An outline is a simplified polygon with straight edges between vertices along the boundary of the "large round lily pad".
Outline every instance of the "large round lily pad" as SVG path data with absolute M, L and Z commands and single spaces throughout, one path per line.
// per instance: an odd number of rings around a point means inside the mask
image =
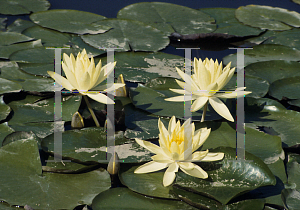
M 5 46 L 10 45 L 16 43 L 28 41 L 33 40 L 33 38 L 27 36 L 19 33 L 13 32 L 0 32 L 0 46 Z
M 44 27 L 60 31 L 61 32 L 67 32 L 79 34 L 96 34 L 105 32 L 111 28 L 94 22 L 105 19 L 105 17 L 97 14 L 87 12 L 75 10 L 59 9 L 54 10 L 45 11 L 41 12 L 37 12 L 30 15 L 30 19 L 35 23 Z
M 300 36 L 300 29 L 298 28 L 293 28 L 293 29 L 285 31 L 279 33 L 274 36 L 271 37 L 263 43 L 266 44 L 278 44 L 288 46 L 300 50 L 299 38 Z
M 157 51 L 162 49 L 166 47 L 169 43 L 169 38 L 165 35 L 159 30 L 151 26 L 139 21 L 133 20 L 123 19 L 119 19 L 115 18 L 113 19 L 109 19 L 96 22 L 96 23 L 105 26 L 113 28 L 107 32 L 102 34 L 92 35 L 85 35 L 81 36 L 84 42 L 96 48 L 115 48 L 116 50 L 129 51 L 131 50 L 136 51 Z
M 91 204 L 92 200 L 97 194 L 110 188 L 111 184 L 110 178 L 108 172 L 103 169 L 95 170 L 87 173 L 77 174 L 68 174 L 42 173 L 41 163 L 38 149 L 36 141 L 31 139 L 25 139 L 12 142 L 0 148 L 0 177 L 2 181 L 0 185 L 1 190 L 0 195 L 0 200 L 3 200 L 11 205 L 18 205 L 23 206 L 28 205 L 35 209 L 37 208 L 44 209 L 72 209 L 80 203 L 87 204 Z
M 290 99 L 300 99 L 300 96 L 298 91 L 300 88 L 300 76 L 293 76 L 295 77 L 283 78 L 285 79 L 280 79 L 276 81 L 271 84 L 269 94 L 274 97 L 280 100 L 283 98 L 281 97 L 286 97 Z
M 9 80 L 2 78 L 0 78 L 0 85 L 1 83 L 0 90 L 0 94 L 8 93 L 13 92 L 20 92 L 22 88 L 21 85 L 20 85 L 15 82 L 13 82 Z
M 28 14 L 31 12 L 45 11 L 45 10 L 49 9 L 50 5 L 50 3 L 46 0 L 13 0 L 15 1 L 7 0 L 1 0 L 0 3 L 0 13 L 2 14 L 13 15 Z
M 285 9 L 277 7 L 266 6 L 256 5 L 248 5 L 239 7 L 236 11 L 236 18 L 244 24 L 263 29 L 274 30 L 287 30 L 291 29 L 291 26 L 300 27 L 300 14 L 294 11 L 289 11 Z
M 147 24 L 149 24 L 169 35 L 173 32 L 177 32 L 181 34 L 186 34 L 207 33 L 212 32 L 216 29 L 215 20 L 208 15 L 198 10 L 174 4 L 162 2 L 142 2 L 140 3 L 132 4 L 125 7 L 119 11 L 117 17 L 120 18 L 131 19 L 141 21 Z
M 23 33 L 21 32 L 28 28 L 37 25 L 32 22 L 27 20 L 20 19 L 16 19 L 11 25 L 7 26 L 7 32 L 12 32 Z

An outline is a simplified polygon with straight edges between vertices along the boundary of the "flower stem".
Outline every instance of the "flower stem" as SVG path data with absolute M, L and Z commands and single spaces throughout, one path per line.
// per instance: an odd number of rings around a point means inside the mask
M 90 112 L 95 123 L 97 127 L 100 127 L 100 125 L 95 115 L 94 111 L 93 111 L 86 95 L 83 95 L 85 101 Z
M 201 122 L 204 122 L 204 118 L 205 118 L 208 104 L 208 100 L 204 106 L 203 111 L 203 112 L 201 120 Z

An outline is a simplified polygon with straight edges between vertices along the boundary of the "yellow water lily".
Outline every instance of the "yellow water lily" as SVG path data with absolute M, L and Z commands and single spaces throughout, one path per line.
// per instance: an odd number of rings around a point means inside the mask
M 198 161 L 215 161 L 223 159 L 225 153 L 209 153 L 208 150 L 204 151 L 196 151 L 207 139 L 211 130 L 206 128 L 202 128 L 196 131 L 195 132 L 195 127 L 190 118 L 181 126 L 180 121 L 177 121 L 174 115 L 169 122 L 168 131 L 159 118 L 158 125 L 160 133 L 159 136 L 159 146 L 144 140 L 135 139 L 138 144 L 155 154 L 157 154 L 151 157 L 153 161 L 147 163 L 137 168 L 134 172 L 140 174 L 158 171 L 162 169 L 167 168 L 163 178 L 163 185 L 168 186 L 172 184 L 175 178 L 179 168 L 185 173 L 192 176 L 205 179 L 208 178 L 208 174 L 200 167 L 192 162 Z
M 112 65 L 108 64 L 102 67 L 101 59 L 95 68 L 94 60 L 92 56 L 90 61 L 85 49 L 80 53 L 79 51 L 76 60 L 72 52 L 70 57 L 64 53 L 63 56 L 62 68 L 66 76 L 66 78 L 51 71 L 46 72 L 57 82 L 65 88 L 69 90 L 78 90 L 80 94 L 85 95 L 101 103 L 108 104 L 114 104 L 114 101 L 99 91 L 108 91 L 106 84 L 99 86 L 98 85 L 106 79 L 107 77 L 114 69 L 116 62 Z M 116 83 L 114 85 L 115 89 L 122 87 L 126 84 Z M 94 88 L 98 86 L 97 89 Z
M 207 57 L 203 62 L 201 59 L 194 58 L 193 68 L 193 72 L 192 76 L 189 76 L 185 73 L 176 67 L 177 72 L 180 76 L 185 82 L 180 81 L 176 80 L 177 84 L 184 89 L 169 89 L 172 91 L 181 94 L 187 94 L 192 95 L 191 99 L 186 99 L 188 98 L 183 96 L 185 95 L 173 97 L 165 99 L 167 101 L 180 101 L 195 100 L 192 105 L 191 110 L 193 112 L 197 111 L 204 106 L 203 114 L 201 122 L 205 120 L 204 119 L 208 103 L 209 102 L 215 111 L 220 115 L 226 119 L 233 122 L 234 120 L 231 114 L 226 106 L 219 98 L 237 98 L 242 97 L 251 93 L 251 91 L 242 91 L 247 87 L 238 87 L 235 91 L 219 92 L 229 81 L 232 77 L 235 71 L 235 68 L 230 68 L 231 62 L 223 69 L 222 61 L 219 65 L 218 60 L 214 62 L 211 58 L 210 61 Z M 190 85 L 186 85 L 187 82 Z

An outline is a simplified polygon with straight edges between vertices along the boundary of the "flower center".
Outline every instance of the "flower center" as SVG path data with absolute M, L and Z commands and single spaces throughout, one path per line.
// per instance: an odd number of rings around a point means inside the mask
M 177 145 L 180 145 L 184 140 L 184 133 L 183 132 L 179 132 L 177 135 L 173 135 L 173 137 L 170 142 L 170 143 L 175 142 L 176 142 Z

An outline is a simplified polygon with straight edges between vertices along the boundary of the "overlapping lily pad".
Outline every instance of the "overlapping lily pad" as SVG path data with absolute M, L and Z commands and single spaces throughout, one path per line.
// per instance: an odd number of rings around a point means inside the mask
M 300 88 L 300 76 L 293 76 L 295 77 L 291 77 L 277 80 L 271 84 L 269 94 L 274 97 L 280 100 L 283 98 L 281 97 L 286 97 L 290 99 L 300 99 L 300 96 L 298 91 Z
M 235 10 L 237 9 L 229 8 L 202 8 L 198 10 L 208 14 L 216 20 L 216 23 L 218 27 L 214 32 L 215 33 L 229 34 L 231 35 L 240 36 L 259 35 L 262 31 L 262 30 L 245 25 L 241 23 L 236 19 L 235 14 Z
M 225 157 L 222 161 L 207 163 L 200 163 L 200 167 L 207 171 L 209 178 L 207 179 L 201 179 L 189 176 L 182 172 L 181 171 L 177 172 L 176 179 L 174 184 L 195 190 L 200 193 L 214 198 L 224 204 L 228 203 L 232 198 L 246 191 L 252 190 L 259 187 L 269 185 L 274 185 L 276 181 L 272 173 L 262 160 L 247 152 L 246 158 L 248 156 L 247 160 L 253 160 L 248 162 L 246 161 L 243 162 L 235 161 L 235 149 L 222 147 L 211 151 L 214 152 L 225 152 Z M 173 186 L 163 187 L 162 182 L 164 171 L 144 174 L 135 174 L 134 171 L 137 167 L 135 166 L 131 168 L 121 168 L 120 177 L 121 181 L 132 190 L 145 195 L 168 198 L 177 198 L 172 190 Z M 256 176 L 259 172 L 260 176 Z
M 7 125 L 7 122 L 0 124 L 0 145 L 2 145 L 2 142 L 7 135 L 9 135 L 9 134 L 14 132 L 14 129 L 13 129 Z
M 79 160 L 84 162 L 87 161 L 101 162 L 108 163 L 107 156 L 107 135 L 106 131 L 102 128 L 86 128 L 79 130 L 75 130 L 65 131 L 62 135 L 62 152 L 64 157 L 68 157 Z M 150 160 L 150 153 L 147 149 L 142 148 L 133 140 L 129 140 L 123 137 L 123 132 L 118 132 L 120 133 L 115 134 L 115 145 L 114 150 L 118 155 L 120 160 L 122 160 L 127 163 L 131 162 L 135 163 L 137 162 L 146 161 Z M 54 134 L 47 136 L 42 142 L 43 149 L 49 152 L 54 152 Z
M 80 11 L 76 10 L 58 9 L 53 10 L 45 11 L 41 12 L 37 12 L 30 15 L 30 19 L 35 23 L 44 27 L 56 30 L 62 32 L 66 32 L 80 34 L 94 34 L 103 33 L 112 28 L 94 22 L 105 19 L 105 17 L 100 15 L 88 12 Z
M 31 139 L 26 139 L 13 142 L 0 148 L 0 166 L 0 176 L 2 181 L 0 184 L 2 190 L 0 193 L 0 200 L 4 200 L 11 205 L 18 205 L 23 206 L 28 205 L 33 208 L 52 209 L 72 209 L 80 203 L 90 204 L 95 196 L 100 192 L 107 190 L 111 184 L 109 174 L 103 169 L 96 170 L 88 173 L 76 174 L 69 174 L 42 173 L 42 170 L 39 153 L 36 141 Z
M 3 100 L 3 96 L 0 96 L 0 121 L 5 120 L 7 116 L 8 116 L 11 111 L 10 107 L 6 105 L 4 101 Z
M 300 34 L 300 29 L 298 28 L 293 28 L 293 29 L 281 32 L 270 38 L 263 43 L 266 44 L 276 44 L 288 46 L 300 50 L 299 38 Z
M 0 30 L 1 30 L 5 29 L 6 25 L 6 23 L 5 23 L 7 19 L 8 18 L 0 18 Z
M 287 46 L 269 44 L 266 44 L 262 45 L 254 46 L 253 49 L 245 49 L 244 52 L 244 66 L 246 66 L 252 63 L 254 63 L 264 61 L 276 60 L 295 61 L 299 61 L 300 55 L 300 51 L 297 50 Z M 223 58 L 223 63 L 227 65 L 230 61 L 232 66 L 236 67 L 237 57 L 236 52 L 235 54 L 231 54 Z
M 37 25 L 32 22 L 27 20 L 20 19 L 16 19 L 18 20 L 15 20 L 12 24 L 7 27 L 7 32 L 12 32 L 23 33 L 21 32 L 28 28 Z
M 177 32 L 181 34 L 186 34 L 207 33 L 212 32 L 216 29 L 215 20 L 208 15 L 198 10 L 197 10 L 179 5 L 162 2 L 142 2 L 140 3 L 132 4 L 125 7 L 119 11 L 117 17 L 120 18 L 131 19 L 141 21 L 147 24 L 149 24 L 169 35 L 173 32 Z
M 0 90 L 0 94 L 15 92 L 20 92 L 22 88 L 18 83 L 14 82 L 11 81 L 3 78 L 0 78 L 0 84 L 1 82 Z
M 102 209 L 113 210 L 117 209 L 120 210 L 124 210 L 128 209 L 135 210 L 146 210 L 150 208 L 153 209 L 158 210 L 167 209 L 178 210 L 182 209 L 189 210 L 197 209 L 181 201 L 176 201 L 161 199 L 147 197 L 134 192 L 126 188 L 113 188 L 101 193 L 94 198 L 92 205 L 93 210 L 98 210 Z
M 289 210 L 296 210 L 300 208 L 300 192 L 294 189 L 284 189 L 282 192 L 281 197 L 284 203 L 285 208 Z
M 13 32 L 0 32 L 0 46 L 5 46 L 10 45 L 16 43 L 28 41 L 33 40 L 33 38 L 29 37 L 19 33 Z
M 166 47 L 169 43 L 169 38 L 165 35 L 159 30 L 151 26 L 139 21 L 133 20 L 115 18 L 101 21 L 97 21 L 96 23 L 105 26 L 113 28 L 107 32 L 103 34 L 91 35 L 85 35 L 81 36 L 84 42 L 96 48 L 117 48 L 118 50 L 127 51 L 133 50 L 134 51 L 158 51 Z
M 46 0 L 13 0 L 15 1 L 7 0 L 1 0 L 0 3 L 0 13 L 2 14 L 13 15 L 28 14 L 31 12 L 35 12 L 48 10 L 50 6 L 50 3 Z
M 236 18 L 241 22 L 245 24 L 253 27 L 257 27 L 262 29 L 275 30 L 288 30 L 292 28 L 291 26 L 300 27 L 300 14 L 294 11 L 289 11 L 286 9 L 275 7 L 256 5 L 248 5 L 239 7 L 236 11 Z
M 178 96 L 178 94 L 173 92 L 169 90 L 169 88 L 178 89 L 182 89 L 176 82 L 173 78 L 157 78 L 150 81 L 144 85 L 139 84 L 137 88 L 130 88 L 130 92 L 129 95 L 135 107 L 146 111 L 158 116 L 171 117 L 174 115 L 177 118 L 184 119 L 184 102 L 177 102 L 165 101 L 164 99 L 171 97 Z M 210 120 L 221 119 L 222 117 L 215 112 L 212 107 L 208 106 L 208 110 L 206 114 L 206 120 Z M 192 113 L 193 120 L 200 121 L 202 114 L 202 110 Z

